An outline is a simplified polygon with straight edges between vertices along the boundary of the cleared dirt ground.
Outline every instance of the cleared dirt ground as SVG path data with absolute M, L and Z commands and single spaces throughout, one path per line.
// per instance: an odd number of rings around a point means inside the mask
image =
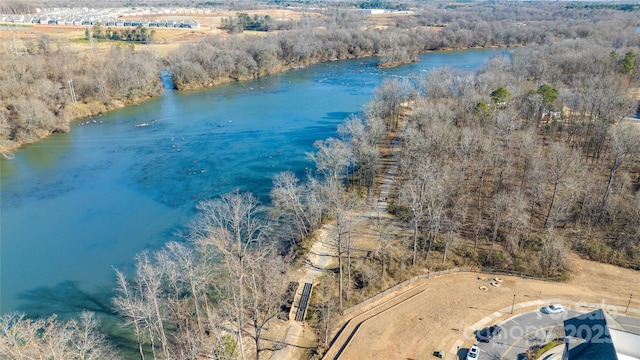
M 414 285 L 424 287 L 425 291 L 364 322 L 341 355 L 339 359 L 433 359 L 433 352 L 440 349 L 448 351 L 456 346 L 456 340 L 465 338 L 471 333 L 466 328 L 487 317 L 488 322 L 495 323 L 512 316 L 510 312 L 514 293 L 516 297 L 516 309 L 514 313 L 530 311 L 538 307 L 519 308 L 518 304 L 535 300 L 548 300 L 557 298 L 602 305 L 611 309 L 613 304 L 619 306 L 618 311 L 623 312 L 629 300 L 629 294 L 640 294 L 640 272 L 592 262 L 575 258 L 576 274 L 566 284 L 523 279 L 516 277 L 502 277 L 503 281 L 498 289 L 489 285 L 490 276 L 485 274 L 459 273 L 433 278 Z M 469 337 L 460 347 L 468 347 L 475 341 Z M 640 308 L 640 300 L 631 303 L 631 308 Z M 631 309 L 629 313 L 640 317 L 640 310 Z M 479 286 L 487 286 L 488 291 L 480 291 Z M 452 353 L 448 358 L 454 358 Z

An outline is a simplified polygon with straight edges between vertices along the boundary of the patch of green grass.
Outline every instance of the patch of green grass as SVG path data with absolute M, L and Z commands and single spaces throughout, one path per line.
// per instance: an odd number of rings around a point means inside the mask
M 33 27 L 33 24 L 27 23 L 0 23 L 0 29 L 7 28 L 28 28 Z
M 537 359 L 543 354 L 549 350 L 563 343 L 563 341 L 559 339 L 555 339 L 534 351 L 532 351 L 530 356 L 528 357 L 531 359 Z

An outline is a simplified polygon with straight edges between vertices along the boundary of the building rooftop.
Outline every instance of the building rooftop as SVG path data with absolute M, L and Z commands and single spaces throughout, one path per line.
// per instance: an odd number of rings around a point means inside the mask
M 565 334 L 565 351 L 568 355 L 568 360 L 640 360 L 640 335 L 625 331 L 615 320 L 601 309 L 563 321 L 564 322 Z

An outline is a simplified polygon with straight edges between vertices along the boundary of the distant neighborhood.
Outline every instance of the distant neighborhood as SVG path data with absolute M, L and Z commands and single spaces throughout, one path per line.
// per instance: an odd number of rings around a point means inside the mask
M 4 15 L 0 13 L 0 23 L 11 24 L 34 24 L 80 26 L 86 26 L 101 25 L 119 27 L 136 27 L 140 26 L 152 28 L 179 28 L 198 29 L 201 25 L 194 19 L 159 19 L 173 16 L 181 18 L 192 15 L 206 15 L 211 14 L 213 10 L 174 8 L 155 8 L 141 9 L 131 8 L 109 9 L 90 9 L 86 8 L 78 9 L 54 9 L 35 9 L 35 14 Z

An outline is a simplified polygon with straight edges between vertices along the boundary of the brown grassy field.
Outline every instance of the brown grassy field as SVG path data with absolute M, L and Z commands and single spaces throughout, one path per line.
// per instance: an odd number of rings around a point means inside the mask
M 575 258 L 576 271 L 572 279 L 565 283 L 523 279 L 516 277 L 505 277 L 501 287 L 497 288 L 488 285 L 488 279 L 478 279 L 487 275 L 471 273 L 460 273 L 442 276 L 416 283 L 415 286 L 424 286 L 426 291 L 364 322 L 339 359 L 432 359 L 433 352 L 440 349 L 449 351 L 458 339 L 464 338 L 465 329 L 485 317 L 490 316 L 495 312 L 511 306 L 514 293 L 516 297 L 516 313 L 536 310 L 538 307 L 518 309 L 517 304 L 534 300 L 560 298 L 573 301 L 599 304 L 607 306 L 615 305 L 625 308 L 629 299 L 629 294 L 640 292 L 640 272 Z M 497 317 L 493 316 L 490 322 L 495 323 L 512 316 L 508 311 Z M 462 346 L 467 347 L 473 344 L 474 339 L 467 339 Z M 488 292 L 478 290 L 483 284 L 489 288 Z M 640 311 L 630 309 L 630 314 L 640 315 Z M 637 301 L 632 307 L 639 308 Z
M 165 15 L 152 17 L 153 19 L 182 21 L 192 19 L 198 21 L 200 25 L 200 29 L 166 29 L 156 28 L 154 40 L 151 44 L 136 44 L 137 47 L 157 52 L 161 56 L 165 56 L 182 44 L 199 40 L 208 36 L 228 36 L 228 33 L 220 29 L 222 18 L 236 16 L 237 12 L 221 11 L 206 15 L 178 15 Z M 79 51 L 90 51 L 91 47 L 89 41 L 85 40 L 85 30 L 88 26 L 74 26 L 29 24 L 29 25 L 6 28 L 0 27 L 0 42 L 12 41 L 16 38 L 24 42 L 36 40 L 39 35 L 46 35 L 66 46 Z M 255 14 L 261 17 L 268 15 L 275 21 L 294 21 L 306 16 L 321 16 L 321 14 L 296 12 L 288 10 L 257 10 L 246 12 L 252 16 Z M 117 42 L 111 41 L 93 41 L 94 53 L 106 53 Z M 244 36 L 258 35 L 262 37 L 263 33 L 245 32 Z

